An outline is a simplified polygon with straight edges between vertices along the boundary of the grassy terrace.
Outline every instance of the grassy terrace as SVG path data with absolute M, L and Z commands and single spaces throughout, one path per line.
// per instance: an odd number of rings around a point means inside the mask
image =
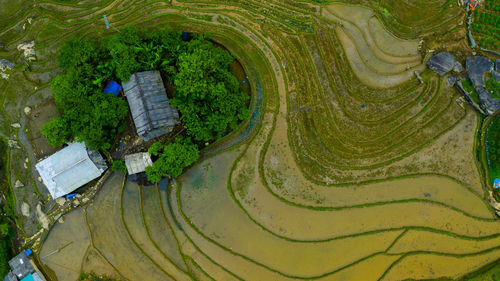
M 422 36 L 447 32 L 454 29 L 464 14 L 453 1 L 437 0 L 430 1 L 354 0 L 321 5 L 312 1 L 258 0 L 90 1 L 65 1 L 43 0 L 10 6 L 0 19 L 0 56 L 18 63 L 8 80 L 0 80 L 0 136 L 6 140 L 16 140 L 21 148 L 10 148 L 9 168 L 14 171 L 9 182 L 32 177 L 23 188 L 12 188 L 18 213 L 22 202 L 46 198 L 44 187 L 36 181 L 33 151 L 40 151 L 36 128 L 23 112 L 23 107 L 52 103 L 48 84 L 58 71 L 54 56 L 63 41 L 74 36 L 82 38 L 109 35 L 116 31 L 104 29 L 103 14 L 119 29 L 132 24 L 152 28 L 168 25 L 183 31 L 206 32 L 238 58 L 246 70 L 252 90 L 252 118 L 234 134 L 208 147 L 199 161 L 167 189 L 158 186 L 140 187 L 117 172 L 110 176 L 92 203 L 66 215 L 64 224 L 56 223 L 38 252 L 42 257 L 69 242 L 73 242 L 59 253 L 42 259 L 47 271 L 58 280 L 77 280 L 84 271 L 123 280 L 415 280 L 446 278 L 455 280 L 491 264 L 500 258 L 500 226 L 487 202 L 475 155 L 475 143 L 479 116 L 470 108 L 457 101 L 458 93 L 441 78 L 424 69 L 418 43 Z M 28 65 L 16 47 L 18 43 L 35 40 L 37 60 Z M 22 236 L 30 237 L 36 230 L 29 218 L 18 215 Z M 424 84 L 414 78 L 414 71 L 420 71 Z M 47 211 L 56 207 L 47 202 L 42 208 Z M 19 131 L 10 125 L 20 121 Z

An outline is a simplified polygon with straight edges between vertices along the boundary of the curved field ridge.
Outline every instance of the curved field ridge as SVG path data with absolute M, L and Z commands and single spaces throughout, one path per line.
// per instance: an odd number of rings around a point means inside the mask
M 398 39 L 383 28 L 374 14 L 370 9 L 359 6 L 350 6 L 343 4 L 337 3 L 328 6 L 323 9 L 323 16 L 328 19 L 339 24 L 335 29 L 338 37 L 343 46 L 351 66 L 361 82 L 369 86 L 380 88 L 392 87 L 405 82 L 413 77 L 415 71 L 420 72 L 426 68 L 421 62 L 421 58 L 418 52 L 418 41 L 415 40 L 411 41 Z
M 261 0 L 86 1 L 64 1 L 43 0 L 12 7 L 0 26 L 1 57 L 24 63 L 15 46 L 20 42 L 35 40 L 37 59 L 27 70 L 16 69 L 7 80 L 0 80 L 0 88 L 6 93 L 1 100 L 7 120 L 15 120 L 22 114 L 12 105 L 41 102 L 51 97 L 47 85 L 58 70 L 54 56 L 63 41 L 71 37 L 105 36 L 115 31 L 104 29 L 103 14 L 119 29 L 132 23 L 151 28 L 169 25 L 184 31 L 209 32 L 214 40 L 228 48 L 243 65 L 253 90 L 252 119 L 232 135 L 208 148 L 202 160 L 188 170 L 166 190 L 157 186 L 143 187 L 128 181 L 124 175 L 112 174 L 91 204 L 65 216 L 65 223 L 56 225 L 41 249 L 41 257 L 72 241 L 68 249 L 42 260 L 57 280 L 75 279 L 81 269 L 127 280 L 350 280 L 354 281 L 457 278 L 500 258 L 500 225 L 486 202 L 474 154 L 478 116 L 458 99 L 458 94 L 441 78 L 423 69 L 417 35 L 454 26 L 448 18 L 461 14 L 443 0 L 433 0 L 429 17 L 407 18 L 402 13 L 422 13 L 420 1 L 381 1 L 384 8 L 352 5 L 357 2 L 373 6 L 376 1 L 349 1 L 322 6 L 303 1 Z M 414 78 L 414 71 L 422 72 L 423 84 Z M 451 16 L 439 16 L 439 11 L 449 11 Z M 25 24 L 30 17 L 34 17 L 31 24 Z

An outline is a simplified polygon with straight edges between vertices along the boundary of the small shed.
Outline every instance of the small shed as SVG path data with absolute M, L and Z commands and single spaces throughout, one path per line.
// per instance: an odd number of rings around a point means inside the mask
M 142 153 L 138 153 L 127 155 L 125 157 L 125 162 L 127 169 L 129 175 L 136 174 L 142 172 L 144 172 L 146 167 L 151 166 L 153 165 L 150 154 L 146 152 L 140 152 Z
M 48 190 L 54 199 L 65 195 L 75 190 L 81 186 L 100 176 L 108 167 L 99 152 L 86 148 L 85 143 L 81 142 L 75 142 L 36 164 L 35 166 Z
M 8 262 L 10 267 L 11 267 L 13 275 L 14 275 L 18 278 L 16 279 L 22 280 L 29 275 L 35 271 L 35 269 L 32 264 L 30 260 L 24 251 L 23 251 L 13 258 Z
M 159 71 L 146 71 L 133 74 L 128 82 L 123 83 L 123 89 L 129 105 L 136 129 L 137 133 L 143 140 L 148 141 L 154 138 L 168 133 L 172 131 L 173 127 L 179 123 L 179 114 L 176 108 L 169 104 L 165 89 Z
M 118 83 L 114 81 L 110 81 L 104 90 L 105 93 L 110 93 L 116 96 L 118 95 L 122 88 Z
M 18 280 L 15 274 L 11 271 L 3 278 L 3 281 L 18 281 Z

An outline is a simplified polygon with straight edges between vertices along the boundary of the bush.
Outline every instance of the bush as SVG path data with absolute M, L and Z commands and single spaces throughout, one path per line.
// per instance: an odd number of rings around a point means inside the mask
M 190 138 L 186 139 L 178 138 L 175 142 L 167 145 L 163 145 L 158 142 L 151 146 L 148 152 L 153 156 L 157 158 L 154 162 L 152 166 L 146 167 L 146 174 L 149 181 L 156 183 L 165 177 L 176 177 L 180 175 L 184 169 L 186 167 L 190 165 L 198 159 L 199 155 L 199 151 L 197 146 L 191 142 Z
M 9 224 L 0 218 L 0 276 L 5 276 L 10 270 L 8 262 L 12 256 L 11 247 L 12 240 L 13 236 L 12 230 L 9 228 Z
M 120 160 L 116 160 L 112 162 L 112 165 L 111 170 L 114 172 L 119 171 L 124 174 L 127 173 L 127 169 L 126 166 L 124 162 Z
M 6 239 L 1 238 L 3 239 L 0 239 L 0 276 L 5 276 L 10 270 L 10 268 L 8 262 L 10 259 L 10 252 Z
M 55 102 L 62 116 L 53 119 L 42 127 L 42 131 L 51 145 L 57 146 L 74 138 L 79 141 L 84 141 L 90 147 L 97 149 L 109 149 L 117 133 L 123 130 L 122 121 L 127 115 L 128 109 L 125 101 L 110 94 L 103 93 L 102 83 L 110 77 L 109 71 L 97 66 L 103 65 L 108 58 L 105 51 L 95 39 L 91 40 L 70 40 L 64 44 L 58 55 L 59 65 L 66 71 L 57 75 L 51 83 L 51 89 L 54 93 Z
M 190 41 L 187 45 L 187 50 L 179 55 L 176 66 L 178 71 L 173 78 L 175 88 L 174 103 L 182 114 L 181 119 L 187 128 L 187 133 L 197 141 L 207 142 L 223 136 L 229 129 L 234 130 L 240 121 L 246 119 L 249 113 L 245 103 L 249 97 L 243 93 L 236 78 L 230 71 L 230 65 L 234 59 L 228 52 L 214 47 L 210 42 L 200 39 Z

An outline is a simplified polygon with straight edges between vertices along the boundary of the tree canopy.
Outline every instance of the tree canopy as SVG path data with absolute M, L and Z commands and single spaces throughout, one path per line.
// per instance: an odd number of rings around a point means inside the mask
M 172 177 L 176 177 L 180 175 L 185 167 L 189 166 L 198 159 L 199 155 L 198 147 L 194 144 L 193 144 L 189 138 L 183 139 L 178 137 L 175 142 L 165 145 L 164 145 L 159 142 L 154 143 L 149 149 L 148 152 L 158 158 L 154 162 L 152 166 L 146 167 L 146 173 L 149 181 L 155 183 L 159 182 L 162 178 L 167 176 Z
M 227 51 L 215 47 L 208 41 L 201 39 L 189 41 L 185 51 L 180 54 L 176 64 L 178 71 L 173 77 L 175 92 L 175 98 L 174 103 L 182 114 L 181 119 L 187 128 L 187 133 L 197 141 L 209 141 L 220 137 L 228 132 L 228 128 L 235 129 L 240 121 L 248 118 L 248 110 L 246 106 L 247 95 L 242 92 L 237 80 L 230 71 L 230 65 L 234 59 Z
M 152 167 L 148 168 L 146 172 L 151 181 L 157 182 L 164 176 L 177 177 L 185 167 L 197 160 L 199 154 L 198 146 L 208 141 L 212 141 L 235 129 L 240 121 L 248 117 L 247 101 L 249 97 L 243 93 L 239 83 L 231 71 L 230 66 L 234 59 L 226 50 L 216 47 L 206 35 L 194 35 L 187 41 L 183 41 L 180 32 L 172 29 L 161 29 L 150 31 L 130 27 L 123 29 L 120 33 L 101 39 L 73 39 L 66 42 L 59 52 L 57 57 L 60 67 L 65 70 L 58 74 L 51 83 L 51 88 L 54 94 L 56 104 L 61 115 L 43 126 L 42 131 L 51 145 L 58 146 L 73 139 L 86 142 L 87 146 L 97 149 L 110 149 L 116 137 L 124 128 L 124 120 L 128 113 L 128 107 L 124 100 L 113 95 L 104 93 L 103 88 L 109 80 L 128 81 L 133 73 L 140 71 L 159 70 L 172 81 L 175 89 L 172 104 L 176 106 L 181 114 L 181 120 L 186 129 L 186 140 L 178 139 L 173 143 L 165 146 L 159 143 L 153 145 L 150 149 L 151 154 L 157 157 Z
M 61 116 L 53 119 L 42 127 L 42 131 L 51 145 L 58 146 L 74 138 L 79 141 L 85 141 L 88 146 L 97 149 L 109 149 L 118 133 L 123 130 L 123 119 L 127 116 L 128 108 L 124 100 L 103 92 L 103 88 L 109 79 L 127 81 L 134 72 L 161 68 L 164 72 L 172 74 L 174 62 L 181 45 L 180 32 L 169 29 L 160 29 L 153 32 L 140 31 L 134 27 L 124 29 L 121 33 L 105 38 L 101 42 L 95 38 L 89 39 L 72 39 L 64 43 L 57 56 L 59 66 L 65 70 L 57 75 L 51 83 L 51 89 L 54 93 L 55 101 Z
M 111 170 L 115 172 L 118 171 L 125 174 L 127 173 L 127 168 L 125 162 L 121 160 L 116 160 L 112 162 L 112 165 Z
M 105 77 L 99 67 L 106 59 L 106 52 L 101 47 L 96 40 L 70 40 L 64 44 L 58 56 L 59 65 L 66 70 L 58 75 L 51 81 L 51 89 L 54 94 L 55 101 L 61 116 L 53 119 L 42 127 L 42 132 L 47 138 L 50 145 L 57 146 L 74 138 L 79 141 L 85 141 L 88 146 L 97 149 L 109 149 L 117 133 L 123 129 L 122 120 L 127 116 L 128 108 L 125 101 L 110 94 L 103 93 L 102 82 L 111 77 Z

